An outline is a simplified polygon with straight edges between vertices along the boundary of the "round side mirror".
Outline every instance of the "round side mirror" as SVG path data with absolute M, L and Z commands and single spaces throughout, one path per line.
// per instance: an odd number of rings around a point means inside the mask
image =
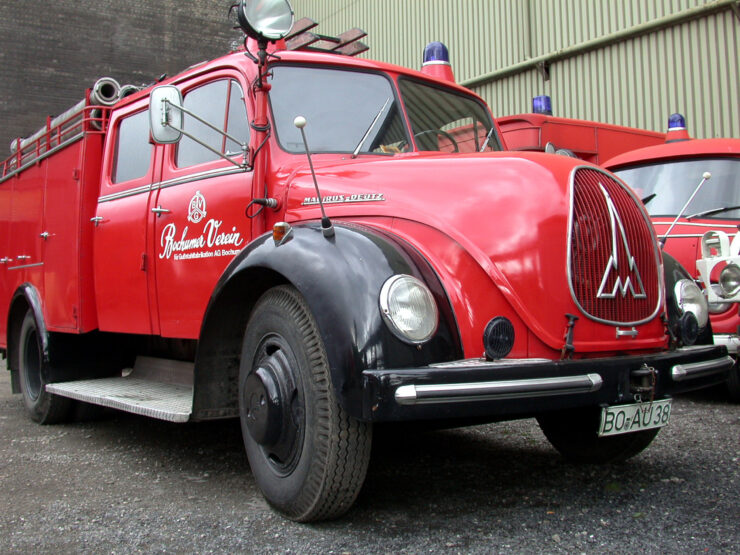
M 292 8 L 288 0 L 241 0 L 237 10 L 237 16 L 239 24 L 247 36 L 256 40 L 277 41 L 288 35 L 293 25 L 294 15 Z

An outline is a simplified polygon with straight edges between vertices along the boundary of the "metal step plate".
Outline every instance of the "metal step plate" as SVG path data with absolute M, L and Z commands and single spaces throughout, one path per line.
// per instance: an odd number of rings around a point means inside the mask
M 51 393 L 89 403 L 172 422 L 187 422 L 191 417 L 193 398 L 193 388 L 185 385 L 163 383 L 139 378 L 130 376 L 47 384 L 45 389 Z

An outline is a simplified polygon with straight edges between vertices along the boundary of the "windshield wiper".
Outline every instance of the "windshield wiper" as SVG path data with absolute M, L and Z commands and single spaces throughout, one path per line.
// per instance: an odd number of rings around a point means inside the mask
M 377 114 L 373 120 L 365 133 L 359 143 L 353 151 L 352 158 L 356 158 L 362 146 L 367 139 L 381 115 L 390 101 L 392 97 L 388 97 L 386 101 Z
M 488 145 L 489 142 L 493 134 L 495 128 L 496 127 L 492 126 L 488 133 L 482 146 L 479 151 L 479 152 L 483 152 Z
M 645 205 L 646 205 L 656 197 L 656 193 L 653 193 L 641 199 L 642 204 Z
M 687 221 L 688 220 L 699 217 L 717 214 L 728 211 L 740 209 L 740 206 L 727 206 L 725 207 L 721 207 L 708 210 L 693 214 L 686 217 Z

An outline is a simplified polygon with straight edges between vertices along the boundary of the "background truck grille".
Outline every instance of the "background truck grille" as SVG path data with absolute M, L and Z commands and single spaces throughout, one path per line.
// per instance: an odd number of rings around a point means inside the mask
M 584 313 L 596 320 L 620 324 L 633 324 L 648 320 L 656 314 L 661 300 L 658 256 L 649 221 L 632 196 L 623 186 L 608 174 L 591 168 L 578 168 L 573 176 L 572 191 L 572 207 L 569 243 L 569 278 L 574 299 Z

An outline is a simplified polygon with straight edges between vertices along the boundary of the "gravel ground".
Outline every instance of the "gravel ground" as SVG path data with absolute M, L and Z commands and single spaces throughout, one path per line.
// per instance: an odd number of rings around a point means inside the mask
M 422 434 L 404 434 L 387 429 L 377 433 L 367 481 L 352 511 L 336 522 L 303 525 L 284 520 L 269 509 L 257 489 L 244 454 L 238 421 L 178 425 L 117 413 L 102 421 L 54 426 L 36 426 L 25 415 L 20 396 L 10 394 L 9 373 L 0 365 L 0 553 L 215 553 L 238 552 L 279 553 L 739 553 L 740 544 L 740 406 L 728 403 L 720 390 L 675 399 L 672 421 L 644 453 L 622 465 L 574 466 L 565 463 L 547 443 L 533 420 Z

